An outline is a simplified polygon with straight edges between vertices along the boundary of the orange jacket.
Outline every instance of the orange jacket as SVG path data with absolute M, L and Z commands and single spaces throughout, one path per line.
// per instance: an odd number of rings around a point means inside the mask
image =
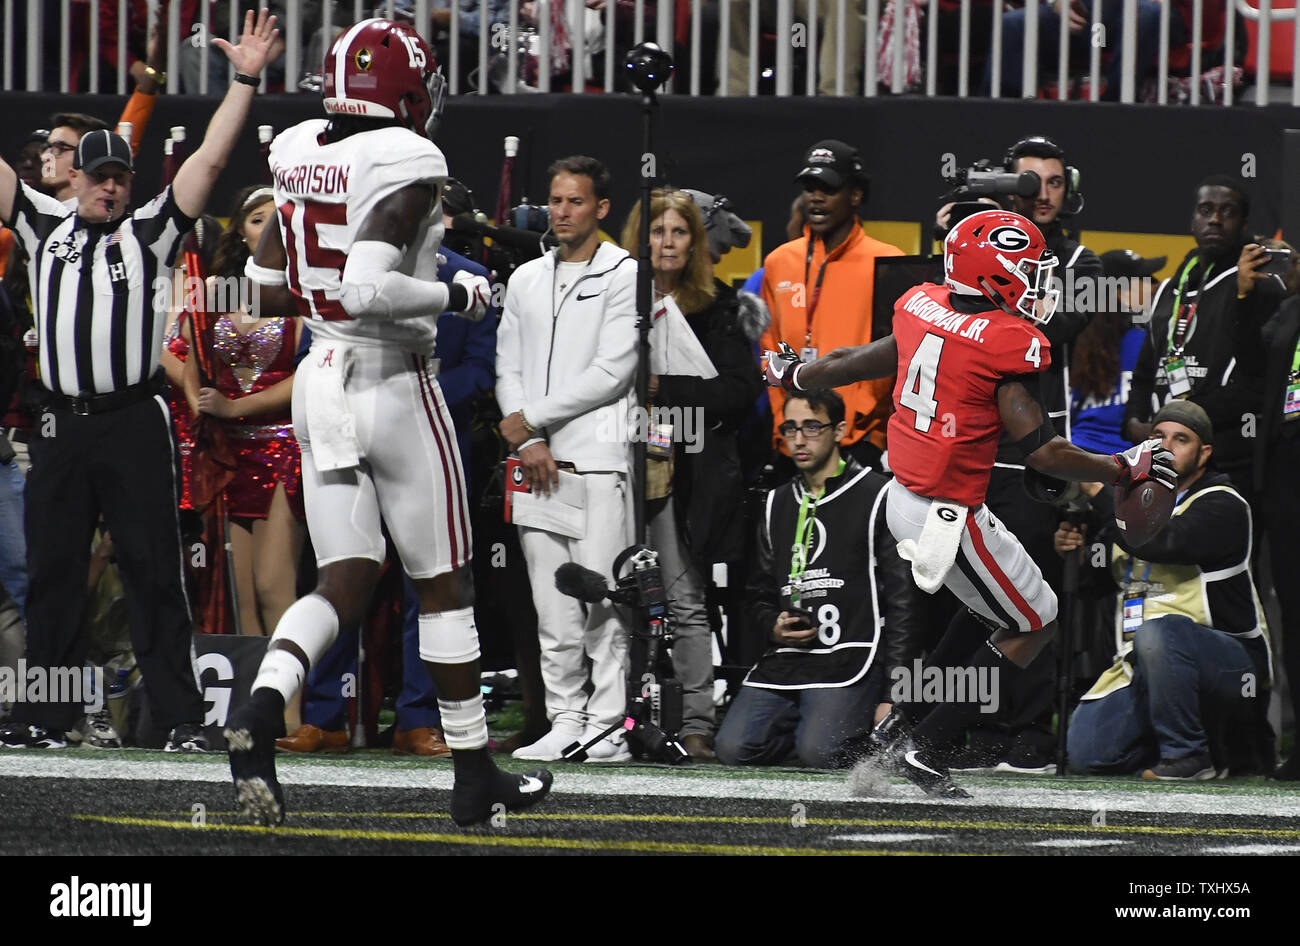
M 903 256 L 902 250 L 868 236 L 861 226 L 854 227 L 845 241 L 830 254 L 812 313 L 811 333 L 808 337 L 808 316 L 818 275 L 826 258 L 825 243 L 816 239 L 810 266 L 807 257 L 810 232 L 806 227 L 805 236 L 777 247 L 766 259 L 761 292 L 773 320 L 761 339 L 763 350 L 776 350 L 782 340 L 797 351 L 813 346 L 821 356 L 837 348 L 870 343 L 872 336 L 872 304 L 875 258 L 882 256 Z M 892 412 L 893 377 L 863 382 L 837 389 L 845 402 L 848 429 L 840 444 L 847 446 L 867 435 L 875 446 L 884 448 L 888 418 Z M 783 422 L 784 390 L 772 387 L 771 394 L 775 428 Z M 788 455 L 789 449 L 774 429 L 774 445 Z

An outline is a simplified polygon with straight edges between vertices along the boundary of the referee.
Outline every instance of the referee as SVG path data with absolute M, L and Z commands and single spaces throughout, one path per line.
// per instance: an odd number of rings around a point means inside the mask
M 240 132 L 278 32 L 264 9 L 256 21 L 249 11 L 238 47 L 214 39 L 236 68 L 236 79 L 211 121 L 201 147 L 179 168 L 172 185 L 140 209 L 128 215 L 133 175 L 131 148 L 125 139 L 106 130 L 85 134 L 76 148 L 70 179 L 76 201 L 75 211 L 18 181 L 12 167 L 0 160 L 0 216 L 26 251 L 39 349 L 39 377 L 47 390 L 30 445 L 31 465 L 25 493 L 28 554 L 28 667 L 81 671 L 88 648 L 80 630 L 92 535 L 101 514 L 113 539 L 127 602 L 131 635 L 154 721 L 169 733 L 166 751 L 204 751 L 203 706 L 191 657 L 192 622 L 184 587 L 171 428 L 167 407 L 151 381 L 159 363 L 166 312 L 154 310 L 155 278 L 168 278 L 183 239 L 201 212 Z M 0 747 L 64 748 L 65 733 L 82 714 L 78 696 L 50 688 L 42 701 L 15 704 L 17 723 L 0 728 Z

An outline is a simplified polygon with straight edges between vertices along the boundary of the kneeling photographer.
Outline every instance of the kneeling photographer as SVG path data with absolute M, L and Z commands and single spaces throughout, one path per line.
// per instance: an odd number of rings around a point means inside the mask
M 766 630 L 769 647 L 746 677 L 719 730 L 716 750 L 720 762 L 738 765 L 776 765 L 793 758 L 809 768 L 833 768 L 853 763 L 852 750 L 890 710 L 885 686 L 920 656 L 927 611 L 885 520 L 885 475 L 862 467 L 852 456 L 842 455 L 838 442 L 846 428 L 844 401 L 836 392 L 826 390 L 789 393 L 781 434 L 790 445 L 798 476 L 768 493 L 758 530 L 757 557 L 750 567 L 748 593 L 751 626 Z
M 1155 415 L 1152 432 L 1174 455 L 1178 478 L 1174 513 L 1161 532 L 1139 547 L 1129 546 L 1111 514 L 1110 490 L 1099 492 L 1091 521 L 1080 528 L 1063 522 L 1054 541 L 1059 554 L 1085 554 L 1084 566 L 1100 585 L 1120 588 L 1115 618 L 1117 659 L 1084 696 L 1073 713 L 1068 732 L 1069 768 L 1076 773 L 1140 773 L 1147 780 L 1201 780 L 1223 775 L 1272 771 L 1273 735 L 1265 717 L 1271 680 L 1271 662 L 1265 622 L 1248 562 L 1253 536 L 1248 506 L 1226 475 L 1209 467 L 1215 437 L 1209 415 L 1192 401 L 1171 401 Z

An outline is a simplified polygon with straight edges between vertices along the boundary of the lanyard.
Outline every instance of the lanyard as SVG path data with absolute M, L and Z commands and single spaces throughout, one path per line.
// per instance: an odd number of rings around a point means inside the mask
M 1203 273 L 1197 291 L 1197 300 L 1185 317 L 1180 310 L 1183 291 L 1189 274 L 1199 260 L 1199 256 L 1187 263 L 1183 269 L 1173 303 L 1173 316 L 1170 323 L 1170 334 L 1169 345 L 1176 353 L 1181 353 L 1185 336 L 1200 300 L 1206 282 L 1214 267 L 1212 263 Z
M 815 531 L 816 509 L 818 501 L 826 494 L 824 485 L 815 496 L 810 492 L 805 492 L 802 498 L 795 531 L 790 570 L 790 581 L 792 588 L 791 600 L 794 607 L 799 607 L 800 587 L 803 574 L 805 573 Z M 834 477 L 842 475 L 846 466 L 846 461 L 842 457 Z
M 1133 568 L 1134 557 L 1130 556 L 1127 563 L 1127 567 L 1124 581 L 1125 589 L 1125 594 L 1129 593 L 1129 589 Z M 1151 563 L 1147 561 L 1145 570 L 1140 580 L 1144 585 L 1148 581 L 1151 569 Z
M 1298 337 L 1296 343 L 1295 352 L 1294 350 L 1291 366 L 1291 373 L 1292 377 L 1296 376 L 1300 371 L 1300 337 Z
M 826 258 L 821 265 L 816 282 L 807 303 L 806 330 L 805 345 L 812 346 L 811 335 L 814 315 L 826 269 L 829 262 L 830 253 L 828 252 Z M 816 237 L 810 234 L 806 258 L 804 286 L 807 287 L 815 248 Z

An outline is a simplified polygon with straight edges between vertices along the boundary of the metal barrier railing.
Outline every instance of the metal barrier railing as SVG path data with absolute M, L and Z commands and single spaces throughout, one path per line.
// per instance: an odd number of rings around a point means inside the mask
M 505 93 L 552 90 L 556 51 L 567 57 L 566 81 L 576 93 L 594 87 L 615 91 L 618 55 L 603 55 L 602 75 L 591 75 L 592 55 L 641 43 L 653 25 L 653 40 L 673 53 L 678 4 L 688 21 L 689 82 L 676 79 L 666 91 L 690 94 L 795 94 L 797 70 L 803 69 L 802 94 L 865 95 L 915 93 L 937 96 L 939 72 L 955 59 L 955 86 L 948 94 L 1038 97 L 1044 55 L 1055 61 L 1055 98 L 1068 99 L 1073 79 L 1086 77 L 1089 99 L 1100 98 L 1103 60 L 1110 54 L 1120 102 L 1136 102 L 1142 90 L 1137 58 L 1140 0 L 1123 0 L 1119 18 L 1103 19 L 1101 2 L 1095 2 L 1078 38 L 1071 28 L 1068 0 L 1012 8 L 1002 0 L 958 0 L 955 25 L 936 0 L 799 0 L 776 0 L 774 21 L 766 21 L 759 0 L 719 0 L 716 30 L 708 27 L 702 0 L 648 0 L 624 0 L 632 15 L 619 20 L 617 0 L 535 0 L 527 17 L 520 0 L 455 0 L 451 5 L 446 62 L 451 94 L 461 94 L 467 73 L 477 94 L 487 94 L 492 83 Z M 15 52 L 25 49 L 24 89 L 31 91 L 127 92 L 127 59 L 144 54 L 136 46 L 157 24 L 160 7 L 180 11 L 180 0 L 151 0 L 143 33 L 130 19 L 138 7 L 125 0 L 116 0 L 116 36 L 101 37 L 101 3 L 59 0 L 56 23 L 46 22 L 46 3 L 3 0 L 3 89 L 16 89 Z M 1192 0 L 1186 84 L 1189 105 L 1199 105 L 1206 90 L 1224 106 L 1234 104 L 1239 16 L 1256 24 L 1254 105 L 1268 104 L 1276 23 L 1296 23 L 1296 8 L 1274 9 L 1274 0 L 1224 2 L 1222 22 L 1206 23 L 1206 0 Z M 286 89 L 319 88 L 304 79 L 340 27 L 376 12 L 413 19 L 427 39 L 433 40 L 432 0 L 326 1 L 318 22 L 304 23 L 301 3 L 286 3 L 283 63 Z M 202 2 L 195 22 L 182 24 L 180 15 L 167 16 L 167 92 L 214 93 L 233 77 L 224 57 L 214 56 L 207 39 L 218 31 L 211 2 Z M 1160 2 L 1154 93 L 1157 103 L 1168 102 L 1171 46 L 1171 2 Z M 1208 87 L 1202 65 L 1206 32 L 1222 37 L 1222 76 Z M 1300 29 L 1292 29 L 1291 105 L 1300 106 Z M 47 34 L 57 35 L 58 80 L 42 74 Z M 988 48 L 973 47 L 974 18 L 988 17 Z M 234 42 L 243 25 L 240 7 L 232 3 L 225 34 Z M 464 15 L 476 9 L 479 26 L 476 37 L 461 37 Z M 717 67 L 717 89 L 702 88 L 704 58 Z M 915 46 L 907 42 L 909 11 L 922 25 Z M 101 61 L 100 49 L 115 42 L 117 69 Z M 880 49 L 880 22 L 889 11 L 888 49 Z M 470 70 L 461 69 L 465 53 L 476 54 Z M 588 6 L 602 6 L 598 28 Z M 114 89 L 103 86 L 107 74 L 115 73 Z M 524 86 L 523 66 L 535 77 Z M 26 32 L 21 48 L 14 28 Z

